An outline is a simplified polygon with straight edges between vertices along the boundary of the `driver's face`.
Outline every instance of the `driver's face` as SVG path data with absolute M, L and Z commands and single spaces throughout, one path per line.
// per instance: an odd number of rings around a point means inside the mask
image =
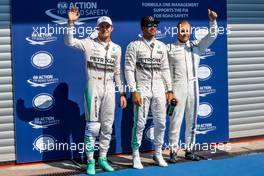
M 142 31 L 145 36 L 151 37 L 155 37 L 157 30 L 157 24 L 151 23 L 150 24 L 146 24 L 148 25 L 142 27 Z
M 178 28 L 178 38 L 181 42 L 185 43 L 190 39 L 191 27 L 189 23 L 181 23 Z
M 111 35 L 111 31 L 112 33 L 113 29 L 112 25 L 111 25 L 106 22 L 103 22 L 99 24 L 98 28 L 99 34 L 98 32 L 99 38 L 109 38 Z

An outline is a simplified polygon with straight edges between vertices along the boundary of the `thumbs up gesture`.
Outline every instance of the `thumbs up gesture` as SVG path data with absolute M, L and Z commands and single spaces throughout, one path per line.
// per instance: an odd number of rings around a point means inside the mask
M 217 13 L 209 9 L 208 10 L 208 16 L 210 20 L 211 21 L 212 21 L 216 20 L 217 16 Z

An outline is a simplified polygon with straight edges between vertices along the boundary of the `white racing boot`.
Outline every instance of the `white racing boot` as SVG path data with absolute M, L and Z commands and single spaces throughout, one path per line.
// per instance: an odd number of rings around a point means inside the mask
M 139 152 L 140 151 L 136 150 L 134 151 L 133 152 L 133 168 L 138 169 L 143 169 L 144 168 L 141 162 Z
M 161 152 L 156 152 L 154 156 L 153 155 L 153 160 L 156 161 L 159 166 L 163 167 L 167 167 L 168 165 L 166 161 L 164 159 Z

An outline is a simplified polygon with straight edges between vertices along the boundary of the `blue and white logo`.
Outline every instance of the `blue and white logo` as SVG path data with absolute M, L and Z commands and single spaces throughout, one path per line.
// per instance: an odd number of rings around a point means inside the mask
M 81 25 L 85 23 L 86 21 L 99 18 L 101 16 L 108 16 L 108 9 L 104 9 L 98 8 L 98 6 L 97 2 L 93 2 L 87 1 L 85 2 L 58 2 L 57 7 L 57 9 L 49 9 L 45 11 L 46 15 L 54 19 L 53 22 L 60 25 L 63 25 L 68 23 L 68 19 L 67 16 L 68 10 L 69 10 L 73 7 L 77 7 L 81 16 L 75 23 L 77 25 Z
M 213 112 L 213 108 L 211 104 L 207 102 L 203 102 L 205 103 L 200 103 L 199 108 L 198 117 L 203 119 L 207 118 L 211 116 Z
M 210 51 L 212 50 L 208 48 L 209 49 L 206 49 L 202 54 L 201 52 L 200 58 L 202 59 L 206 59 L 208 57 L 214 56 L 215 54 L 215 52 L 214 51 Z
M 33 79 L 28 79 L 27 82 L 28 84 L 29 82 L 30 86 L 35 87 L 45 87 L 49 85 L 58 83 L 59 79 L 54 77 L 53 75 L 35 75 L 31 78 Z
M 34 30 L 31 36 L 32 37 L 28 37 L 24 38 L 30 43 L 28 44 L 35 45 L 44 45 L 46 44 L 57 40 L 57 37 L 55 37 L 50 33 L 42 33 L 39 31 L 38 30 L 39 28 L 38 27 L 34 28 L 33 26 L 33 30 Z
M 53 136 L 44 134 L 45 135 L 41 135 L 34 140 L 33 146 L 33 150 L 37 150 L 38 151 L 41 153 L 50 151 L 55 148 L 54 147 L 56 142 L 56 140 Z
M 198 135 L 199 134 L 206 134 L 212 131 L 216 130 L 216 126 L 215 126 L 211 123 L 205 123 L 203 124 L 197 124 L 196 134 Z
M 212 69 L 207 65 L 201 65 L 198 70 L 198 78 L 203 81 L 207 80 L 211 77 L 212 73 Z
M 55 101 L 52 95 L 46 93 L 42 93 L 37 95 L 33 98 L 32 103 L 33 107 L 34 107 L 39 110 L 47 110 L 49 109 L 54 105 Z
M 31 64 L 35 67 L 39 69 L 44 69 L 48 68 L 52 65 L 53 61 L 53 56 L 48 52 L 44 51 L 40 51 L 35 53 L 34 53 L 31 58 Z
M 68 3 L 66 2 L 58 2 L 57 7 L 57 9 L 63 10 L 67 10 L 68 8 Z
M 216 93 L 216 89 L 212 88 L 212 86 L 200 86 L 199 89 L 199 95 L 202 97 L 206 97 L 208 95 Z
M 54 116 L 49 116 L 45 117 L 35 117 L 34 120 L 29 122 L 30 123 L 28 124 L 32 126 L 32 128 L 37 129 L 45 129 L 51 126 L 58 125 L 60 122 L 60 120 L 56 120 Z
M 152 142 L 154 139 L 154 126 L 152 125 L 148 127 L 145 132 L 145 137 L 147 140 Z

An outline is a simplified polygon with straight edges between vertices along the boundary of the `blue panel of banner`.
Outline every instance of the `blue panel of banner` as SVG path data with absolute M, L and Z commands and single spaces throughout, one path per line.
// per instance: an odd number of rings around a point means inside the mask
M 111 39 L 122 47 L 122 67 L 124 66 L 125 52 L 128 43 L 141 36 L 140 23 L 141 16 L 151 15 L 160 20 L 156 38 L 167 44 L 175 42 L 177 38 L 176 24 L 182 19 L 188 19 L 193 27 L 201 28 L 193 33 L 192 39 L 200 39 L 207 31 L 203 28 L 208 26 L 209 22 L 207 9 L 210 8 L 218 13 L 219 34 L 216 40 L 202 55 L 199 70 L 199 76 L 200 106 L 197 129 L 197 142 L 202 143 L 223 142 L 228 141 L 228 104 L 227 49 L 227 34 L 229 30 L 226 24 L 226 1 L 180 0 L 176 1 L 148 0 L 126 1 L 117 0 L 107 1 L 100 0 L 80 1 L 43 0 L 39 1 L 28 0 L 22 1 L 12 0 L 12 48 L 15 113 L 16 155 L 18 163 L 53 160 L 58 159 L 69 159 L 79 157 L 84 158 L 84 133 L 85 129 L 84 100 L 84 90 L 86 82 L 86 76 L 85 59 L 82 53 L 69 47 L 64 44 L 64 35 L 68 20 L 67 13 L 71 7 L 77 6 L 80 11 L 80 18 L 76 25 L 76 38 L 93 37 L 98 17 L 106 15 L 112 17 L 114 30 Z M 116 109 L 111 144 L 110 153 L 122 153 L 131 151 L 131 137 L 133 122 L 133 104 L 128 92 L 128 107 L 122 110 L 119 104 L 119 93 L 116 93 Z M 153 131 L 152 116 L 149 112 L 146 127 L 144 131 L 141 150 L 152 150 Z M 166 130 L 164 147 L 168 146 L 168 130 Z M 170 121 L 167 117 L 167 127 Z

